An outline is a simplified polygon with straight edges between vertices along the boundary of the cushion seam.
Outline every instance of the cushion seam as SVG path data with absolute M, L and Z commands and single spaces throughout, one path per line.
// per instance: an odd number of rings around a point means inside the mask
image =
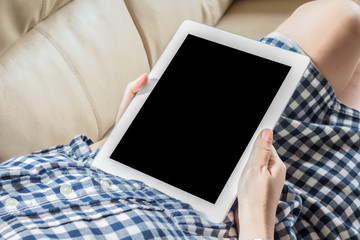
M 151 53 L 149 47 L 149 45 L 145 38 L 144 34 L 136 18 L 133 14 L 127 3 L 127 1 L 124 1 L 126 7 L 135 27 L 137 30 L 137 32 L 141 39 L 145 50 L 148 61 L 148 63 L 151 69 L 153 63 L 152 62 L 151 57 Z
M 49 43 L 53 46 L 65 62 L 66 64 L 74 75 L 82 89 L 90 105 L 94 115 L 96 121 L 98 133 L 97 139 L 98 138 L 99 140 L 102 129 L 102 124 L 100 116 L 94 100 L 88 88 L 76 67 L 75 66 L 70 59 L 70 58 L 50 34 L 39 26 L 35 26 L 34 29 L 35 30 L 47 39 Z
M 47 8 L 47 2 L 46 0 L 42 0 L 41 10 L 40 13 L 40 17 L 39 21 L 42 21 L 45 16 L 45 12 Z

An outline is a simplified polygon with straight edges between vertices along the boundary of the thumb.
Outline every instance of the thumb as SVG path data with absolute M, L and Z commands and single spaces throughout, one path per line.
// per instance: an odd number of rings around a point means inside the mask
M 145 73 L 144 73 L 137 79 L 131 82 L 130 83 L 127 88 L 126 91 L 129 91 L 132 95 L 136 95 L 136 93 L 143 89 L 147 83 L 148 77 L 149 76 Z
M 249 160 L 249 164 L 251 164 L 261 171 L 267 170 L 268 168 L 269 161 L 272 153 L 272 147 L 273 133 L 271 129 L 265 129 L 260 132 L 253 146 L 250 156 Z
M 148 79 L 148 75 L 145 73 L 140 76 L 140 77 L 133 81 L 128 84 L 124 93 L 124 95 L 117 114 L 116 121 L 117 123 L 127 108 L 130 103 L 137 93 L 139 91 L 144 88 L 147 83 Z

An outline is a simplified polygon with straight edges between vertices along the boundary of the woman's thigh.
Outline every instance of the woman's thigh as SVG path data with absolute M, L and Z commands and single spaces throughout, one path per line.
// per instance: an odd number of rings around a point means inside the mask
M 334 89 L 337 96 L 345 89 L 352 77 L 358 63 L 360 56 L 360 8 L 358 4 L 349 0 L 319 0 L 312 1 L 301 6 L 283 23 L 275 30 L 284 34 L 297 43 L 312 60 L 319 70 L 328 80 Z

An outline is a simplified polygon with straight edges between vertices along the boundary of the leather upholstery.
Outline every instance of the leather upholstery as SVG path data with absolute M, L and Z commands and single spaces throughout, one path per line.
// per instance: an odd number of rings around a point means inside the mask
M 180 25 L 185 20 L 191 20 L 207 24 L 213 26 L 217 23 L 231 4 L 232 0 L 179 0 L 157 0 L 155 5 L 153 0 L 125 0 L 125 2 L 143 39 L 145 48 L 149 58 L 149 63 L 151 67 L 153 66 Z
M 5 51 L 21 37 L 21 36 L 38 23 L 72 0 L 6 0 L 0 0 L 0 53 L 1 54 Z
M 2 55 L 0 59 L 0 127 L 0 160 L 4 160 L 13 156 L 28 153 L 54 145 L 66 143 L 74 136 L 78 134 L 86 134 L 95 141 L 102 138 L 114 124 L 118 107 L 120 103 L 126 84 L 142 73 L 150 71 L 146 54 L 140 37 L 123 1 L 107 0 L 105 5 L 103 0 L 78 0 L 70 3 L 61 9 L 55 14 L 43 21 L 27 33 Z
M 221 21 L 217 23 L 216 27 L 232 32 L 246 36 L 254 39 L 258 39 L 266 35 L 275 30 L 275 28 L 291 15 L 294 10 L 299 6 L 310 0 L 242 0 L 240 1 L 235 1 L 234 3 L 221 20 Z
M 242 33 L 236 29 L 237 24 L 250 24 L 238 22 L 240 18 L 234 17 L 241 9 L 240 2 L 250 0 L 237 0 L 234 5 L 232 0 L 75 0 L 0 0 L 0 162 L 17 155 L 26 154 L 55 145 L 66 143 L 77 134 L 84 134 L 96 141 L 101 140 L 110 131 L 114 124 L 118 107 L 127 83 L 141 74 L 150 70 L 183 20 L 190 19 L 212 25 L 218 24 L 221 28 Z

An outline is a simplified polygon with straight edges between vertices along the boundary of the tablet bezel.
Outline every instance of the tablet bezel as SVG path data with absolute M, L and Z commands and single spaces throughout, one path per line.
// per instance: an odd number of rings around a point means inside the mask
M 136 179 L 142 181 L 148 185 L 184 202 L 188 203 L 201 215 L 214 222 L 222 222 L 236 198 L 238 180 L 250 154 L 251 148 L 256 137 L 261 130 L 265 128 L 273 129 L 275 125 L 287 104 L 310 61 L 308 57 L 234 34 L 198 23 L 191 21 L 185 21 L 178 30 L 149 74 L 149 79 L 160 79 L 165 70 L 188 35 L 189 34 L 202 38 L 227 46 L 264 58 L 290 66 L 290 70 L 274 99 L 270 105 L 258 127 L 252 137 L 234 170 L 218 198 L 215 204 L 209 202 L 139 171 L 111 159 L 110 156 L 134 119 L 155 86 L 157 82 L 150 80 L 146 88 L 137 94 L 115 127 L 102 148 L 91 165 L 110 173 L 128 179 Z

